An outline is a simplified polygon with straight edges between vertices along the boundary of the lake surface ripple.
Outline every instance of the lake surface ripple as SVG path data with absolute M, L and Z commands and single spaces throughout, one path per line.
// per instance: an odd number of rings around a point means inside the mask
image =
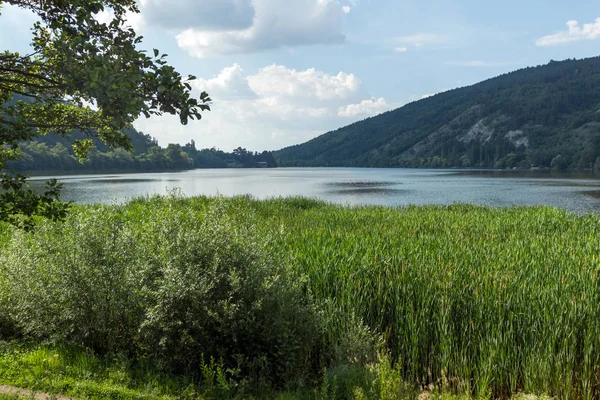
M 386 169 L 336 168 L 279 168 L 275 169 L 227 169 L 213 170 L 201 169 L 181 172 L 165 173 L 86 175 L 58 177 L 64 184 L 62 199 L 82 204 L 99 203 L 119 203 L 131 198 L 155 194 L 165 194 L 174 190 L 181 191 L 185 196 L 208 195 L 222 195 L 229 196 L 247 194 L 260 199 L 283 196 L 304 196 L 346 205 L 374 205 L 397 206 L 432 204 L 470 203 L 498 207 L 517 205 L 550 205 L 579 213 L 600 212 L 600 176 L 589 173 L 564 173 L 504 171 Z M 32 187 L 42 189 L 45 177 L 31 178 Z

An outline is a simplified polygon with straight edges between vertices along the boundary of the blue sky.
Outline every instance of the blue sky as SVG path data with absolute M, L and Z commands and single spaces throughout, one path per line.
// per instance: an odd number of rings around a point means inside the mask
M 157 138 L 162 146 L 172 142 L 184 144 L 194 139 L 198 147 L 216 147 L 228 151 L 239 146 L 252 150 L 273 150 L 303 142 L 328 131 L 442 91 L 472 84 L 523 67 L 544 64 L 552 60 L 600 56 L 600 2 L 588 0 L 506 0 L 502 2 L 483 0 L 140 0 L 141 14 L 129 16 L 130 24 L 145 38 L 143 46 L 148 49 L 157 48 L 169 55 L 169 61 L 183 74 L 196 74 L 195 91 L 207 90 L 214 100 L 213 110 L 200 121 L 184 127 L 173 116 L 142 118 L 135 123 L 138 129 Z M 35 19 L 28 13 L 5 5 L 0 20 L 0 50 L 25 50 L 30 39 L 29 29 Z M 103 13 L 98 19 L 110 19 L 110 13 Z

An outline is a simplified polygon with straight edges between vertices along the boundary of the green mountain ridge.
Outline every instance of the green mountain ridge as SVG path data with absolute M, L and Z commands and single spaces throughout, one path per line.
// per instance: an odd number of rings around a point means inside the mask
M 530 67 L 496 77 L 471 86 L 447 91 L 322 135 L 305 143 L 285 148 L 274 153 L 279 166 L 336 167 L 455 167 L 510 168 L 551 167 L 559 169 L 589 169 L 600 166 L 600 57 L 578 60 L 552 61 L 544 66 Z

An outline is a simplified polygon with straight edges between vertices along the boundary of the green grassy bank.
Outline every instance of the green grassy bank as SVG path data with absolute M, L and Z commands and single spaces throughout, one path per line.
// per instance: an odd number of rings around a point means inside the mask
M 580 216 L 544 207 L 496 209 L 466 205 L 414 207 L 395 209 L 376 207 L 347 208 L 299 198 L 256 201 L 242 197 L 231 199 L 169 197 L 138 200 L 123 206 L 77 206 L 63 224 L 42 221 L 31 234 L 2 225 L 0 235 L 0 336 L 12 343 L 2 348 L 0 383 L 19 383 L 19 374 L 5 372 L 21 362 L 18 355 L 54 350 L 83 352 L 104 366 L 96 381 L 113 384 L 111 367 L 130 377 L 119 384 L 147 399 L 142 388 L 159 388 L 156 396 L 226 397 L 345 398 L 413 398 L 424 391 L 482 398 L 509 398 L 521 393 L 590 400 L 600 396 L 600 215 Z M 41 389 L 71 392 L 76 385 L 70 373 L 49 372 L 47 376 L 71 376 L 71 386 L 45 383 Z M 158 376 L 154 386 L 134 371 L 147 371 L 145 376 Z

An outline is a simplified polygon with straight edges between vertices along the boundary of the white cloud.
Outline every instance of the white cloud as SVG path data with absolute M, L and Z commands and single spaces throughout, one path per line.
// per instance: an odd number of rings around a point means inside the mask
M 412 45 L 416 47 L 420 47 L 424 45 L 434 44 L 438 44 L 443 43 L 448 41 L 448 39 L 445 35 L 429 33 L 418 33 L 416 34 L 398 37 L 395 40 L 399 43 L 405 44 Z
M 309 105 L 303 105 L 302 101 L 297 103 L 280 97 L 273 96 L 259 99 L 250 104 L 245 104 L 244 107 L 253 111 L 246 116 L 254 117 L 259 116 L 269 118 L 273 121 L 277 120 L 289 122 L 290 121 L 307 120 L 307 117 L 314 118 L 322 117 L 330 115 L 330 110 L 326 107 L 312 107 Z M 281 128 L 286 129 L 282 125 Z
M 138 30 L 143 27 L 157 27 L 165 29 L 176 35 L 178 45 L 191 55 L 200 58 L 204 57 L 255 52 L 271 49 L 320 44 L 342 44 L 346 40 L 343 30 L 345 16 L 358 4 L 357 0 L 183 0 L 138 0 L 141 14 L 128 18 L 133 21 L 137 17 L 134 27 Z
M 249 86 L 247 78 L 244 74 L 243 69 L 237 64 L 235 64 L 230 67 L 224 68 L 218 76 L 209 80 L 201 79 L 192 82 L 193 86 L 200 91 L 207 91 L 212 97 L 220 100 L 224 99 L 226 100 L 248 98 L 252 98 L 256 96 Z
M 201 24 L 180 31 L 177 37 L 179 46 L 189 52 L 192 56 L 201 57 L 229 54 L 245 53 L 277 48 L 303 45 L 324 44 L 340 44 L 345 42 L 345 36 L 343 32 L 344 10 L 337 0 L 287 0 L 283 2 L 279 0 L 254 0 L 254 17 L 250 26 L 243 29 L 225 29 L 215 30 Z
M 325 101 L 335 99 L 346 99 L 358 92 L 361 81 L 353 74 L 348 74 L 340 71 L 337 75 L 329 75 L 323 72 L 318 71 L 313 68 L 303 71 L 297 71 L 294 69 L 289 69 L 283 66 L 272 65 L 261 69 L 258 74 L 248 78 L 249 84 L 253 91 L 262 96 L 266 97 L 271 96 L 295 98 L 313 98 L 320 101 Z
M 403 53 L 408 51 L 408 48 L 406 47 L 396 47 L 394 50 L 394 52 L 399 53 Z
M 108 10 L 104 10 L 94 15 L 94 17 L 99 23 L 104 24 L 108 24 L 112 21 L 114 17 L 114 13 Z
M 216 146 L 228 151 L 239 146 L 253 150 L 276 149 L 303 142 L 328 131 L 349 124 L 349 118 L 359 118 L 378 114 L 394 107 L 381 97 L 362 101 L 367 96 L 358 77 L 351 73 L 342 72 L 330 74 L 311 68 L 306 70 L 297 70 L 278 65 L 271 65 L 247 75 L 239 64 L 235 64 L 224 69 L 216 76 L 210 79 L 193 81 L 194 91 L 207 90 L 214 100 L 212 111 L 204 114 L 201 123 L 180 126 L 175 119 L 169 116 L 149 120 L 141 119 L 136 122 L 136 128 L 157 138 L 162 145 L 172 142 L 186 143 L 193 138 L 199 147 L 209 147 Z
M 351 104 L 344 107 L 340 107 L 338 111 L 338 115 L 342 117 L 365 117 L 377 115 L 390 110 L 394 107 L 386 102 L 384 98 L 372 98 L 368 100 L 364 100 L 360 103 L 356 104 Z
M 536 41 L 536 46 L 553 46 L 584 40 L 594 40 L 600 38 L 600 18 L 597 18 L 594 22 L 580 25 L 578 21 L 573 20 L 567 21 L 568 30 L 559 32 L 555 34 L 544 36 Z
M 145 29 L 147 25 L 145 19 L 143 18 L 141 14 L 137 13 L 127 12 L 125 16 L 127 23 L 137 32 L 135 33 L 139 33 Z

